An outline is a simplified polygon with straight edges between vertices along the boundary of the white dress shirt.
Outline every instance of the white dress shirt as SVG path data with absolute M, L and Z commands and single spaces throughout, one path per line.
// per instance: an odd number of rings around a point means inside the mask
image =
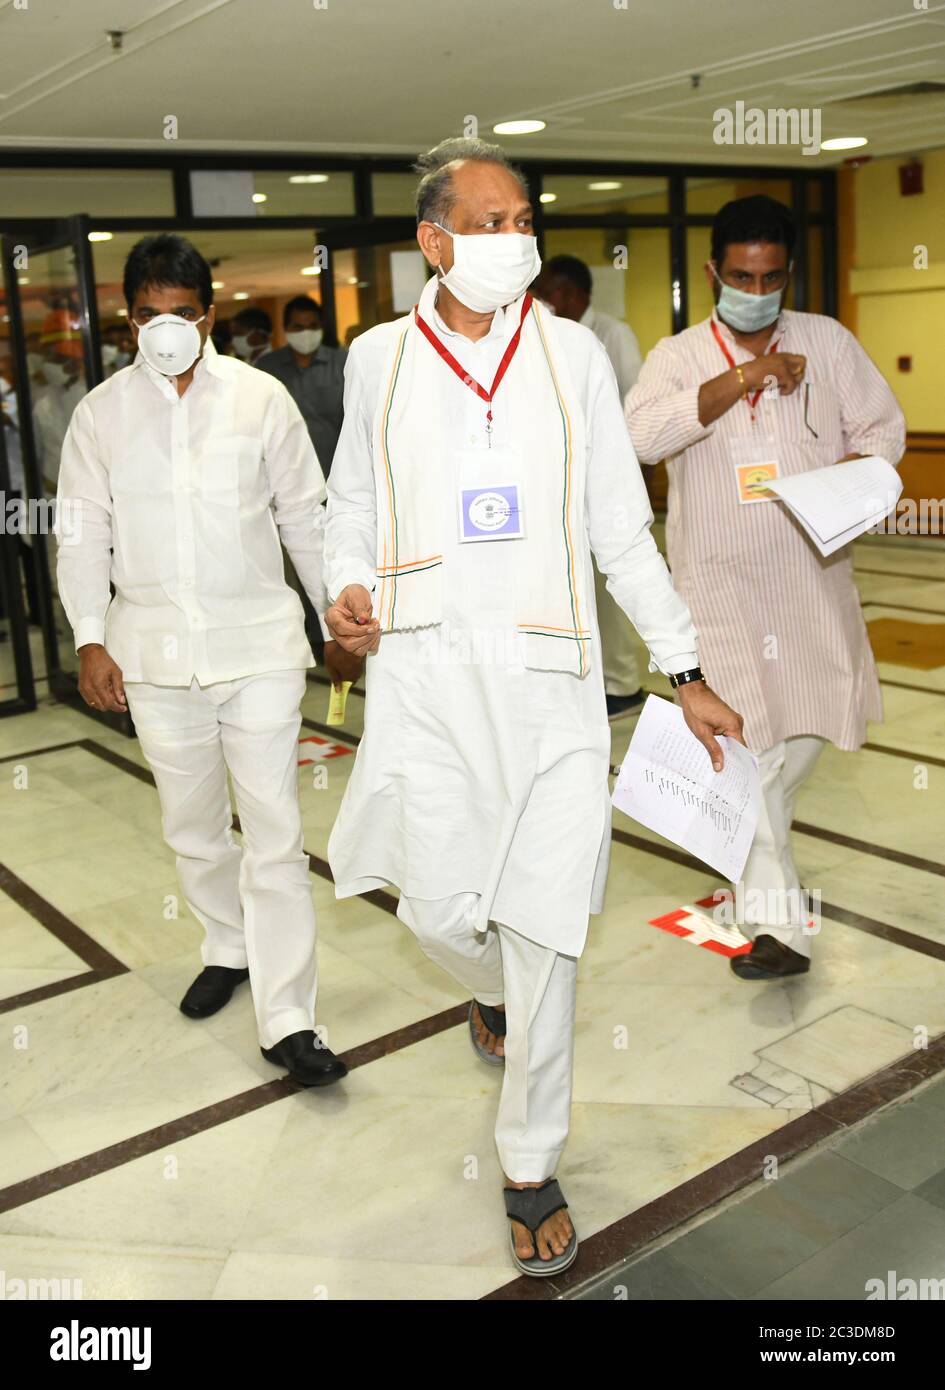
M 128 681 L 187 686 L 195 676 L 201 685 L 314 664 L 299 597 L 285 580 L 280 537 L 319 616 L 326 606 L 322 577 L 325 483 L 302 416 L 281 382 L 241 361 L 219 356 L 208 338 L 188 389 L 179 397 L 174 384 L 138 358 L 88 394 L 76 408 L 63 446 L 57 509 L 58 589 L 78 647 L 103 642 Z
M 621 403 L 635 383 L 642 367 L 643 359 L 636 336 L 628 324 L 589 305 L 580 319 L 581 324 L 591 329 L 605 348 L 616 376 Z

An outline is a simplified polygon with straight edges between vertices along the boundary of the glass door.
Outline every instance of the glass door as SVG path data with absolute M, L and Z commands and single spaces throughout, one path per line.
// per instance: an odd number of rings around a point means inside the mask
M 423 285 L 431 272 L 417 245 L 414 220 L 406 218 L 377 219 L 376 225 L 336 229 L 321 235 L 321 241 L 328 251 L 328 275 L 319 278 L 329 280 L 323 288 L 323 303 L 330 307 L 339 344 L 346 348 L 361 333 L 381 322 L 389 321 L 410 311 L 416 303 Z
M 87 217 L 78 215 L 48 225 L 41 237 L 28 238 L 6 233 L 2 238 L 3 277 L 13 368 L 23 497 L 29 521 L 28 556 L 20 555 L 26 616 L 41 637 L 32 643 L 34 668 L 55 697 L 125 733 L 133 733 L 130 716 L 91 710 L 79 696 L 77 687 L 78 657 L 55 583 L 55 540 L 52 533 L 61 448 L 73 411 L 83 396 L 103 379 Z

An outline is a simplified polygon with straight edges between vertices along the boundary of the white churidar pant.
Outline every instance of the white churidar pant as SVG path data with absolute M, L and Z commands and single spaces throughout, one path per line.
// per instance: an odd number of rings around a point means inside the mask
M 316 925 L 307 858 L 303 852 L 298 787 L 298 738 L 306 672 L 292 669 L 202 686 L 194 679 L 189 688 L 128 682 L 125 689 L 141 747 L 154 774 L 161 802 L 164 837 L 176 855 L 182 892 L 192 912 L 204 927 L 203 964 L 248 969 L 261 1045 L 268 1048 L 295 1032 L 312 1029 L 316 990 Z M 232 778 L 243 841 L 242 847 L 233 839 L 227 771 Z
M 451 974 L 481 1003 L 506 1007 L 505 1071 L 495 1130 L 496 1145 L 504 1174 L 514 1182 L 540 1182 L 554 1174 L 568 1134 L 571 1098 L 577 960 L 533 941 L 497 922 L 482 934 L 474 929 L 479 894 L 467 892 L 440 899 L 399 898 L 398 916 L 410 927 L 427 956 Z
M 739 924 L 744 934 L 752 938 L 758 933 L 772 936 L 806 957 L 810 958 L 812 935 L 803 929 L 808 917 L 804 912 L 802 921 L 792 921 L 791 906 L 800 902 L 800 883 L 791 848 L 790 832 L 798 790 L 811 772 L 825 744 L 821 737 L 802 735 L 786 739 L 758 755 L 763 797 L 758 825 L 742 878 L 746 899 L 745 921 Z

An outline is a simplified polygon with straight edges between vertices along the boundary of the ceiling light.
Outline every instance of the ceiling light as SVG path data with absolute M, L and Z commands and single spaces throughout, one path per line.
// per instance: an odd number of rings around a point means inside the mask
M 308 184 L 323 183 L 329 180 L 328 174 L 302 174 L 290 176 L 288 180 L 291 184 Z
M 839 137 L 822 141 L 820 148 L 827 151 L 832 151 L 852 149 L 864 146 L 868 143 L 867 137 Z
M 113 239 L 113 233 L 105 231 L 93 231 L 88 233 L 88 242 L 106 242 Z
M 312 265 L 301 268 L 300 273 L 304 275 L 321 275 L 321 267 Z
M 224 288 L 225 282 L 217 280 L 213 280 L 212 283 L 212 288 L 216 290 Z
M 621 181 L 609 180 L 600 180 L 591 182 L 587 185 L 589 190 L 594 191 L 612 191 L 620 189 L 623 186 Z
M 235 300 L 245 300 L 250 298 L 249 292 L 235 292 L 232 297 Z
M 546 193 L 542 193 L 539 198 L 540 203 L 544 204 L 551 203 L 557 200 L 557 195 L 554 193 L 548 192 Z
M 254 204 L 260 204 L 265 202 L 269 199 L 267 194 L 257 192 L 252 195 L 252 200 Z
M 23 276 L 17 278 L 17 285 L 28 285 L 31 283 L 29 277 Z
M 523 135 L 537 132 L 545 129 L 546 124 L 543 120 L 524 119 L 501 122 L 493 126 L 493 133 L 499 135 Z
M 128 310 L 123 307 L 117 309 L 117 315 L 121 317 L 128 317 Z

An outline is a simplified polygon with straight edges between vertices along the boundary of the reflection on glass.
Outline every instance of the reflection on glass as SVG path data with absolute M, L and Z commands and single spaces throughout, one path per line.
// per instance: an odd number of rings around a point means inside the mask
M 380 216 L 415 216 L 415 194 L 419 176 L 415 173 L 378 173 L 371 176 L 374 215 Z
M 31 217 L 60 218 L 85 211 L 94 217 L 174 217 L 173 175 L 170 170 L 126 169 L 87 169 L 86 168 L 0 169 L 0 204 L 6 217 Z
M 729 201 L 744 197 L 764 194 L 781 202 L 790 207 L 792 201 L 790 180 L 784 179 L 772 179 L 766 180 L 742 178 L 733 170 L 732 175 L 724 178 L 687 178 L 686 183 L 686 211 L 690 214 L 714 214 Z
M 259 218 L 279 216 L 350 216 L 355 212 L 353 174 L 345 171 L 321 171 L 309 169 L 302 170 L 254 171 L 252 176 L 253 196 L 253 210 Z
M 672 333 L 672 294 L 670 267 L 670 234 L 668 228 L 630 228 L 616 230 L 586 229 L 548 230 L 545 235 L 545 262 L 561 253 L 576 256 L 588 265 L 593 279 L 592 304 L 595 308 L 627 322 L 633 330 L 644 356 L 660 338 Z
M 588 173 L 580 175 L 546 175 L 543 180 L 541 200 L 547 214 L 587 214 L 621 212 L 636 214 L 662 213 L 668 211 L 668 180 L 657 176 L 647 177 Z
M 369 247 L 339 250 L 333 257 L 335 301 L 339 340 L 346 347 L 361 333 L 378 323 L 390 321 L 411 309 L 429 272 L 415 240 Z

